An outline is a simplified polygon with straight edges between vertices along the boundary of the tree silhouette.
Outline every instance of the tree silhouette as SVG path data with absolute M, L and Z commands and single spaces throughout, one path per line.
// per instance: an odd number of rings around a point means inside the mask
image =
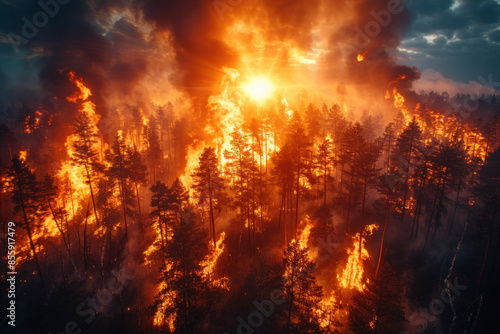
M 292 239 L 287 236 L 287 212 L 290 212 L 290 222 L 292 218 L 291 207 L 293 203 L 293 193 L 292 195 L 294 179 L 293 159 L 292 150 L 290 149 L 290 145 L 287 144 L 282 147 L 282 149 L 274 154 L 272 158 L 273 167 L 271 173 L 274 184 L 278 186 L 281 200 L 278 223 L 278 229 L 280 229 L 281 222 L 283 217 L 284 237 L 285 244 L 288 244 L 288 239 Z
M 252 247 L 251 239 L 252 235 L 252 226 L 254 222 L 254 209 L 252 206 L 252 191 L 254 187 L 253 163 L 249 145 L 246 140 L 242 132 L 235 130 L 231 135 L 231 149 L 224 151 L 224 156 L 228 161 L 226 165 L 227 174 L 231 177 L 231 182 L 229 188 L 234 194 L 234 206 L 239 209 L 239 214 L 242 225 L 240 229 L 244 229 L 244 221 L 247 220 L 249 251 Z
M 76 138 L 73 142 L 73 147 L 72 160 L 75 165 L 83 166 L 89 188 L 93 206 L 94 213 L 97 225 L 99 227 L 100 223 L 97 211 L 93 185 L 93 174 L 100 169 L 100 165 L 98 162 L 98 154 L 95 149 L 95 146 L 97 142 L 97 134 L 95 126 L 86 112 L 83 112 L 77 119 L 77 121 L 74 126 L 74 134 Z
M 120 134 L 117 134 L 111 148 L 107 153 L 107 159 L 110 165 L 107 170 L 106 173 L 110 178 L 117 181 L 120 195 L 120 199 L 122 206 L 122 210 L 125 232 L 125 238 L 128 239 L 128 231 L 127 216 L 133 211 L 129 206 L 132 196 L 132 191 L 128 182 L 129 176 L 133 174 L 131 169 L 130 158 L 128 155 L 129 151 L 124 140 Z
M 285 250 L 283 258 L 284 271 L 283 280 L 283 291 L 286 297 L 285 309 L 286 309 L 287 320 L 285 328 L 285 333 L 320 333 L 320 319 L 318 313 L 314 310 L 319 308 L 319 304 L 323 296 L 322 287 L 317 284 L 313 273 L 316 269 L 316 264 L 308 259 L 308 248 L 302 248 L 298 241 L 292 240 Z
M 159 138 L 158 133 L 159 132 L 157 118 L 152 114 L 149 119 L 148 125 L 144 127 L 144 139 L 146 148 L 146 152 L 151 172 L 152 184 L 156 183 L 157 179 L 158 168 L 161 164 L 163 160 L 162 152 Z
M 128 176 L 130 180 L 133 184 L 135 189 L 135 193 L 138 212 L 138 220 L 140 228 L 142 233 L 144 233 L 143 218 L 142 216 L 141 203 L 139 192 L 139 185 L 147 185 L 147 167 L 144 163 L 142 154 L 135 148 L 128 148 L 127 152 L 127 156 L 129 160 L 129 166 L 130 172 Z
M 203 152 L 199 158 L 199 164 L 192 175 L 193 179 L 193 188 L 198 199 L 199 204 L 204 205 L 208 202 L 209 210 L 209 218 L 210 228 L 212 236 L 214 248 L 216 247 L 215 218 L 216 212 L 222 203 L 224 195 L 224 181 L 220 174 L 218 159 L 217 159 L 214 148 L 208 146 Z
M 292 228 L 292 232 L 294 236 L 296 236 L 299 219 L 299 201 L 301 192 L 301 180 L 306 177 L 310 180 L 312 180 L 311 170 L 313 166 L 312 153 L 311 149 L 312 143 L 306 133 L 303 125 L 302 124 L 302 119 L 298 113 L 294 113 L 288 128 L 287 141 L 292 152 L 293 161 L 293 167 L 295 175 L 295 224 Z
M 169 210 L 170 202 L 170 189 L 163 183 L 158 181 L 155 185 L 150 188 L 150 189 L 153 194 L 151 200 L 151 208 L 153 209 L 149 215 L 157 219 L 158 226 L 160 233 L 160 238 L 163 249 L 166 245 L 166 240 L 168 236 L 168 232 L 169 228 L 167 224 L 168 220 L 167 211 Z
M 47 202 L 43 200 L 43 191 L 41 187 L 41 183 L 37 180 L 36 176 L 30 169 L 24 160 L 20 159 L 18 155 L 14 155 L 9 172 L 9 177 L 11 178 L 13 187 L 12 192 L 12 198 L 14 205 L 14 213 L 22 213 L 23 225 L 27 232 L 29 243 L 40 279 L 43 287 L 45 285 L 44 278 L 34 241 L 33 236 L 39 228 L 43 220 L 48 214 Z
M 423 146 L 421 141 L 422 135 L 421 129 L 415 118 L 403 130 L 398 137 L 392 153 L 392 160 L 393 172 L 401 177 L 397 186 L 402 198 L 401 201 L 401 222 L 404 223 L 407 207 L 407 203 L 409 192 L 410 177 L 413 173 L 413 168 L 418 162 L 420 158 L 422 147 Z
M 430 172 L 431 176 L 430 185 L 434 193 L 430 208 L 425 243 L 427 243 L 431 228 L 434 227 L 434 238 L 438 228 L 441 224 L 441 218 L 446 209 L 445 205 L 449 200 L 446 193 L 456 189 L 456 185 L 464 178 L 468 170 L 466 160 L 466 153 L 460 146 L 445 142 L 439 145 L 430 158 Z
M 499 173 L 500 167 L 500 148 L 498 148 L 488 156 L 484 165 L 479 171 L 478 179 L 478 183 L 473 189 L 474 195 L 478 200 L 480 207 L 477 220 L 478 220 L 479 229 L 483 231 L 486 239 L 486 246 L 481 270 L 478 281 L 478 286 L 482 283 L 483 277 L 486 270 L 486 266 L 488 258 L 492 258 L 489 261 L 490 265 L 491 277 L 489 283 L 492 287 L 496 286 L 500 275 L 500 267 L 497 263 L 500 258 L 500 228 L 498 221 L 500 214 L 500 177 Z
M 155 303 L 151 307 L 152 311 L 156 312 L 167 298 L 172 301 L 163 312 L 167 315 L 175 315 L 175 329 L 173 333 L 198 333 L 202 330 L 201 325 L 207 311 L 210 306 L 207 301 L 210 290 L 209 282 L 202 274 L 202 263 L 208 252 L 207 234 L 201 230 L 193 216 L 188 220 L 181 216 L 180 223 L 173 227 L 171 239 L 166 247 L 165 256 L 168 264 L 163 268 L 161 281 L 165 283 L 155 299 Z
M 360 333 L 364 334 L 371 333 L 389 333 L 396 332 L 401 329 L 401 323 L 405 321 L 404 312 L 401 302 L 402 288 L 400 281 L 390 266 L 386 264 L 382 268 L 377 278 L 369 281 L 363 291 L 356 291 L 352 298 L 352 302 L 349 308 L 350 329 L 355 333 Z
M 326 206 L 327 198 L 327 192 L 328 184 L 331 178 L 332 166 L 334 161 L 332 145 L 332 141 L 326 138 L 318 148 L 315 159 L 316 168 L 320 175 L 322 180 L 323 190 L 322 188 L 323 202 L 323 206 Z
M 59 231 L 68 255 L 69 260 L 71 265 L 78 275 L 78 270 L 74 262 L 70 246 L 70 233 L 68 223 L 68 213 L 64 206 L 60 205 L 58 199 L 60 194 L 60 190 L 54 178 L 47 174 L 41 187 L 42 187 L 43 195 L 46 201 L 51 214 L 54 221 Z M 66 228 L 64 223 L 64 222 L 66 222 Z

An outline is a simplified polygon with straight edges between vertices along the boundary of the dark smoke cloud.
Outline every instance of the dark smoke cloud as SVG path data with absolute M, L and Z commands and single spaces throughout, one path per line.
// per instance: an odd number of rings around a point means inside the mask
M 68 124 L 73 124 L 76 111 L 79 106 L 66 101 L 66 97 L 72 95 L 76 89 L 74 85 L 68 83 L 68 71 L 74 71 L 78 77 L 83 77 L 86 84 L 92 91 L 92 100 L 96 105 L 97 112 L 104 117 L 110 107 L 112 94 L 125 95 L 132 90 L 135 84 L 144 76 L 154 41 L 148 41 L 144 33 L 131 22 L 136 18 L 130 1 L 89 1 L 73 0 L 68 3 L 60 6 L 59 11 L 27 44 L 19 46 L 20 52 L 16 54 L 6 37 L 2 38 L 2 55 L 6 60 L 1 64 L 16 63 L 20 69 L 15 68 L 9 77 L 22 77 L 21 68 L 29 68 L 32 76 L 30 82 L 37 82 L 37 95 L 22 87 L 17 87 L 22 97 L 11 96 L 10 101 L 2 103 L 9 105 L 16 105 L 16 98 L 24 104 L 28 103 L 34 108 L 41 103 L 46 107 L 59 113 L 57 120 L 62 126 L 59 135 L 61 139 L 72 129 Z M 11 4 L 0 4 L 5 11 L 1 11 L 3 20 L 0 29 L 3 37 L 12 32 L 21 36 L 22 16 L 31 19 L 35 13 L 41 10 L 38 1 L 24 1 Z
M 395 14 L 391 13 L 390 8 L 393 0 L 360 0 L 352 3 L 354 10 L 348 8 L 347 19 L 342 21 L 342 26 L 331 34 L 327 62 L 336 65 L 331 67 L 327 75 L 336 76 L 338 71 L 343 69 L 342 79 L 349 83 L 368 85 L 380 94 L 385 92 L 390 82 L 399 81 L 399 88 L 406 90 L 410 89 L 413 82 L 421 76 L 416 68 L 398 65 L 396 62 L 397 48 L 400 44 L 403 36 L 412 21 L 408 10 L 404 7 Z M 356 58 L 358 53 L 367 54 L 364 62 L 358 62 Z M 345 67 L 339 67 L 339 59 L 344 60 Z M 330 10 L 335 11 L 335 7 L 333 4 Z M 346 6 L 342 6 L 340 10 L 346 10 Z M 377 17 L 382 19 L 383 23 L 377 20 Z
M 313 37 L 312 32 L 319 17 L 319 12 L 321 9 L 321 0 L 312 0 L 310 1 L 263 1 L 259 2 L 259 6 L 266 9 L 270 24 L 267 30 L 267 34 L 269 39 L 274 42 L 286 41 L 291 40 L 295 46 L 304 49 L 309 49 L 312 45 Z
M 396 65 L 395 54 L 404 32 L 411 21 L 407 10 L 391 17 L 390 24 L 379 31 L 361 51 L 368 51 L 366 62 L 357 63 L 352 45 L 357 53 L 355 40 L 357 28 L 364 32 L 366 24 L 374 20 L 371 11 L 387 10 L 389 0 L 328 1 L 324 0 L 274 1 L 252 0 L 243 1 L 226 14 L 227 20 L 220 21 L 212 1 L 197 0 L 193 1 L 155 0 L 137 1 L 115 0 L 109 1 L 73 0 L 60 8 L 60 13 L 54 17 L 24 49 L 24 54 L 36 58 L 41 86 L 47 101 L 52 101 L 56 96 L 60 102 L 75 89 L 67 83 L 66 71 L 74 71 L 85 79 L 93 93 L 93 100 L 98 108 L 98 113 L 105 114 L 108 107 L 110 94 L 127 94 L 143 77 L 150 62 L 156 61 L 155 49 L 162 40 L 169 39 L 174 49 L 176 63 L 171 80 L 176 87 L 195 95 L 207 96 L 213 93 L 220 81 L 222 66 L 238 68 L 240 56 L 232 42 L 227 41 L 226 37 L 234 18 L 244 15 L 246 22 L 262 28 L 265 46 L 263 56 L 276 55 L 277 60 L 274 66 L 277 71 L 290 67 L 290 48 L 296 48 L 313 54 L 318 26 L 326 31 L 328 44 L 323 46 L 325 55 L 321 63 L 321 80 L 325 82 L 344 82 L 348 84 L 358 84 L 385 91 L 387 85 L 405 73 L 404 88 L 408 89 L 419 74 L 415 69 Z M 1 32 L 19 31 L 22 16 L 30 17 L 40 9 L 37 1 L 20 1 L 13 5 L 0 4 L 10 15 L 3 14 Z M 152 24 L 153 31 L 147 37 L 139 24 Z M 248 36 L 247 49 L 255 48 L 252 38 Z M 287 42 L 289 46 L 283 47 L 283 41 Z
M 84 75 L 87 81 L 97 89 L 103 88 L 103 83 L 115 78 L 113 74 L 118 71 L 117 80 L 134 79 L 146 67 L 137 59 L 131 58 L 129 66 L 124 66 L 122 59 L 124 55 L 129 56 L 134 47 L 140 49 L 149 48 L 140 32 L 132 25 L 123 19 L 117 20 L 108 32 L 99 23 L 103 18 L 109 21 L 111 14 L 130 9 L 128 1 L 111 1 L 99 2 L 74 0 L 65 5 L 61 5 L 59 13 L 49 20 L 47 25 L 39 29 L 39 33 L 24 46 L 20 46 L 21 52 L 15 56 L 23 58 L 27 61 L 32 57 L 39 59 L 40 79 L 46 89 L 58 91 L 61 81 L 66 82 L 66 78 L 60 78 L 59 69 L 67 69 Z M 2 34 L 12 32 L 21 35 L 22 17 L 31 18 L 33 14 L 41 9 L 36 1 L 25 1 L 22 10 L 9 5 L 5 9 L 11 19 L 2 21 Z M 99 99 L 99 91 L 95 95 Z M 124 75 L 123 70 L 129 72 Z
M 142 7 L 146 18 L 152 22 L 159 31 L 170 31 L 172 37 L 176 55 L 178 70 L 172 78 L 174 84 L 192 93 L 199 94 L 208 94 L 212 93 L 221 76 L 222 66 L 235 67 L 237 57 L 231 47 L 225 44 L 222 38 L 225 26 L 218 22 L 211 1 L 198 0 L 194 1 L 160 0 L 151 0 L 142 2 Z

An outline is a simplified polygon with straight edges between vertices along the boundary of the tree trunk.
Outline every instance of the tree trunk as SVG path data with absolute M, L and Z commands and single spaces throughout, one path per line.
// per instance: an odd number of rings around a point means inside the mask
M 124 221 L 125 233 L 125 238 L 128 242 L 128 234 L 127 217 L 126 210 L 125 193 L 126 189 L 125 188 L 126 184 L 123 175 L 123 170 L 122 163 L 120 160 L 120 178 L 121 190 L 122 204 Z M 119 158 L 122 159 L 122 157 Z M 121 156 L 121 151 L 120 154 Z
M 323 202 L 323 206 L 326 207 L 327 193 L 327 163 L 325 158 L 324 172 L 324 176 L 323 179 L 324 183 L 323 190 L 324 192 L 323 197 L 324 195 Z
M 30 223 L 27 216 L 24 202 L 24 198 L 22 189 L 20 185 L 18 185 L 18 191 L 19 189 L 21 207 L 23 212 L 23 216 L 29 240 L 30 246 L 31 249 L 33 253 L 33 257 L 39 274 L 43 290 L 44 289 L 45 291 L 45 284 L 44 279 L 40 265 L 36 250 L 33 242 L 31 229 L 30 227 Z
M 460 199 L 460 195 L 462 183 L 462 178 L 460 178 L 459 181 L 455 203 L 455 207 L 453 217 L 448 230 L 448 234 L 451 235 L 455 221 Z
M 56 218 L 55 214 L 50 201 L 49 197 L 47 195 L 47 199 L 50 210 L 54 221 L 60 233 L 63 240 L 63 242 L 67 251 L 70 263 L 77 274 L 79 276 L 80 276 L 72 257 L 70 249 L 63 230 L 63 218 L 61 218 L 61 224 L 59 225 Z
M 98 229 L 100 227 L 100 223 L 98 217 L 94 196 L 91 177 L 88 168 L 87 164 L 85 164 L 85 168 L 89 185 L 91 196 L 93 207 L 97 225 Z
M 447 175 L 445 175 L 444 178 L 442 185 L 441 192 L 439 197 L 439 201 L 437 214 L 435 226 L 434 225 L 433 242 L 434 242 L 436 235 L 439 224 L 440 226 L 441 217 L 443 209 L 443 201 L 445 190 Z
M 487 244 L 484 255 L 480 273 L 478 280 L 476 291 L 476 293 L 479 293 L 481 282 L 483 275 L 487 259 L 490 246 L 491 235 L 492 234 L 488 233 L 488 239 Z
M 212 232 L 213 241 L 214 249 L 216 248 L 216 238 L 215 229 L 214 218 L 213 205 L 212 194 L 211 185 L 209 185 L 209 197 L 210 213 L 210 217 Z
M 438 197 L 440 190 L 439 190 L 441 186 L 442 178 L 440 177 L 437 188 L 433 204 L 429 219 L 427 229 L 427 231 L 424 244 L 424 248 L 426 247 L 428 239 L 432 225 L 433 218 L 436 205 Z
M 84 242 L 83 248 L 84 254 L 83 253 L 84 260 L 84 265 L 85 273 L 88 269 L 88 256 L 87 251 L 88 253 L 87 237 L 87 233 L 88 215 L 88 207 L 87 205 L 86 219 L 85 217 L 84 228 L 84 234 L 83 232 Z
M 415 209 L 413 222 L 412 226 L 412 230 L 410 235 L 410 239 L 412 239 L 413 235 L 414 227 L 415 229 L 415 239 L 419 238 L 418 237 L 419 219 L 421 207 L 422 196 L 422 192 L 425 186 L 426 180 L 426 174 L 424 174 L 419 181 L 420 181 L 418 194 L 417 196 L 417 200 Z
M 142 222 L 142 215 L 140 203 L 140 199 L 137 182 L 135 182 L 136 197 L 139 216 L 139 217 L 138 221 L 140 230 L 143 238 L 144 240 L 144 228 Z
M 363 218 L 364 220 L 365 206 L 366 202 L 367 184 L 368 180 L 368 176 L 365 174 L 364 180 L 363 191 L 362 206 L 362 210 L 361 215 Z
M 406 206 L 407 196 L 409 188 L 409 174 L 411 162 L 411 157 L 413 149 L 413 138 L 410 142 L 410 147 L 408 156 L 408 160 L 405 181 L 407 189 L 405 189 L 405 191 L 403 201 L 402 216 L 401 221 L 401 225 L 403 225 L 405 216 Z
M 287 238 L 287 222 L 286 218 L 287 208 L 288 201 L 287 200 L 286 191 L 287 190 L 283 189 L 284 203 L 283 202 L 284 207 L 283 214 L 284 230 L 285 246 L 286 247 L 288 241 Z
M 295 214 L 296 212 L 295 221 L 295 227 L 293 230 L 293 235 L 295 239 L 296 237 L 298 225 L 299 210 L 299 206 L 300 186 L 300 158 L 299 156 L 298 162 L 299 166 L 297 172 L 297 181 L 296 185 L 297 189 L 296 198 L 296 203 Z
M 378 261 L 376 269 L 375 278 L 376 279 L 379 272 L 382 258 L 383 249 L 385 238 L 387 228 L 390 215 L 390 206 L 388 203 L 387 206 L 386 217 L 380 246 L 379 255 Z
M 252 146 L 251 144 L 252 150 L 252 224 L 253 244 L 253 254 L 255 257 L 256 253 L 256 249 L 255 230 L 255 169 L 254 148 L 254 137 L 252 134 Z

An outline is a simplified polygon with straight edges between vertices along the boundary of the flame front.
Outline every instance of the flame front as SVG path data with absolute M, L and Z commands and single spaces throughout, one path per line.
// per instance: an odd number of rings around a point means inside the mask
M 364 261 L 369 259 L 370 255 L 365 246 L 366 241 L 363 237 L 368 236 L 372 234 L 374 230 L 378 228 L 377 224 L 372 224 L 364 228 L 363 236 L 359 233 L 352 237 L 352 246 L 347 249 L 348 259 L 345 267 L 342 272 L 342 274 L 337 276 L 340 286 L 345 289 L 355 289 L 362 292 L 365 287 L 365 278 L 363 277 L 364 269 Z

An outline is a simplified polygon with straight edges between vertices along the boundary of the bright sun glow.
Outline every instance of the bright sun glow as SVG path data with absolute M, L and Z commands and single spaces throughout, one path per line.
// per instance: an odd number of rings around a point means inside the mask
M 274 90 L 274 86 L 272 82 L 267 78 L 259 77 L 260 78 L 255 78 L 251 80 L 243 86 L 245 93 L 251 98 L 259 102 L 260 102 L 270 97 Z

